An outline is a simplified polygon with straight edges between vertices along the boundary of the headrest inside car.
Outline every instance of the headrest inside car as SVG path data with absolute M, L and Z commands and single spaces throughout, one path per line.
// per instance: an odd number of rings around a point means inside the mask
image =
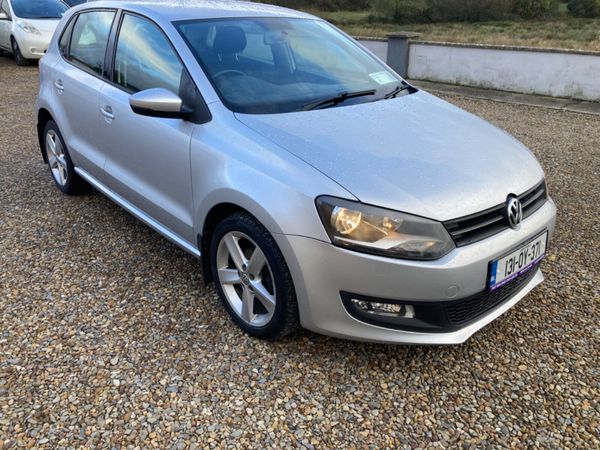
M 232 54 L 241 52 L 246 48 L 247 42 L 246 36 L 242 28 L 238 26 L 224 26 L 219 28 L 218 27 L 213 46 L 213 51 L 218 54 L 224 55 L 225 54 Z

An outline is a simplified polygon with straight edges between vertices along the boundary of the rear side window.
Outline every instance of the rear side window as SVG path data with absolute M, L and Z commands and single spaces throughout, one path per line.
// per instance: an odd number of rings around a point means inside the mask
M 63 33 L 59 41 L 59 48 L 61 55 L 66 57 L 68 52 L 68 45 L 70 41 L 74 24 L 75 24 L 75 20 L 70 20 L 69 24 L 68 24 Z
M 112 11 L 93 11 L 80 14 L 76 21 L 72 31 L 72 36 L 69 54 L 69 60 L 84 69 L 102 76 L 107 43 L 115 13 Z
M 117 43 L 114 66 L 113 81 L 132 93 L 152 88 L 165 88 L 179 95 L 182 76 L 184 69 L 181 61 L 163 32 L 153 23 L 140 17 L 131 15 L 125 15 L 122 22 Z

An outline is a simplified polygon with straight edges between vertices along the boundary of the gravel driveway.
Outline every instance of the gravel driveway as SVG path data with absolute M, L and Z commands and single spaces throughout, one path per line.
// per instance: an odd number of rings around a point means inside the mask
M 600 262 L 598 255 L 600 244 L 600 117 L 451 96 L 448 100 L 491 121 L 523 140 L 539 157 L 547 173 L 550 192 L 559 207 L 558 229 L 543 268 L 547 281 L 506 314 L 459 347 L 391 346 L 346 342 L 302 331 L 274 345 L 249 338 L 230 322 L 211 288 L 204 287 L 197 262 L 96 192 L 77 198 L 66 197 L 56 189 L 40 156 L 34 128 L 33 107 L 38 75 L 36 67 L 17 68 L 8 58 L 0 58 L 0 449 L 28 447 L 142 448 L 252 447 L 301 448 L 532 448 L 600 448 Z

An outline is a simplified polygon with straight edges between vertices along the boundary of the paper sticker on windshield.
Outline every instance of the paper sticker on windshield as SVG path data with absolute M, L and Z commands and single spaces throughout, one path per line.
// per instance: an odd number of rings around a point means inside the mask
M 369 74 L 370 77 L 380 85 L 382 85 L 390 83 L 397 82 L 398 80 L 394 78 L 391 74 L 386 71 L 379 71 L 381 72 L 377 72 Z

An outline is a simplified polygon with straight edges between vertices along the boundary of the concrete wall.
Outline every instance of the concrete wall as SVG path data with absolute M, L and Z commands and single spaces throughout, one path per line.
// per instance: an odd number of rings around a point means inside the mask
M 572 52 L 542 51 L 510 48 L 506 49 L 482 46 L 444 45 L 420 42 L 412 42 L 410 48 L 408 73 L 409 78 L 496 89 L 500 90 L 588 100 L 600 101 L 600 55 Z
M 387 55 L 387 50 L 388 44 L 387 39 L 378 39 L 358 38 L 358 41 L 364 46 L 378 57 L 384 61 L 386 61 Z
M 440 43 L 413 41 L 410 45 L 408 69 L 408 78 L 487 88 L 522 93 L 535 94 L 595 101 L 600 101 L 600 52 L 566 51 L 464 44 Z M 386 60 L 387 50 L 386 42 L 360 40 L 360 42 L 382 59 Z

